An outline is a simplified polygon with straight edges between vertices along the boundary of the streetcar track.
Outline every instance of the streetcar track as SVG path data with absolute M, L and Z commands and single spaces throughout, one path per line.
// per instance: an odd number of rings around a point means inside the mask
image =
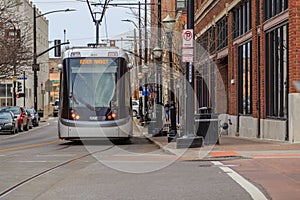
M 104 152 L 113 148 L 116 145 L 113 145 L 109 147 L 108 148 L 90 153 L 72 159 L 64 162 L 49 169 L 43 171 L 28 178 L 8 188 L 0 193 L 0 199 L 6 196 L 11 193 L 15 190 L 21 187 L 37 178 L 53 171 L 59 168 L 69 164 L 77 161 L 84 158 L 92 155 L 92 154 Z

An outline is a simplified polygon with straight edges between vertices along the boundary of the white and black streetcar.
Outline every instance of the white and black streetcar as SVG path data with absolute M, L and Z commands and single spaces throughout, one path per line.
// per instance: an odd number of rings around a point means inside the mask
M 67 49 L 63 54 L 62 59 L 62 64 L 59 65 L 60 71 L 60 90 L 58 128 L 58 135 L 60 139 L 71 140 L 80 140 L 96 138 L 110 138 L 131 139 L 133 130 L 129 68 L 127 54 L 122 50 L 117 47 L 95 46 L 89 46 L 87 47 L 75 47 Z

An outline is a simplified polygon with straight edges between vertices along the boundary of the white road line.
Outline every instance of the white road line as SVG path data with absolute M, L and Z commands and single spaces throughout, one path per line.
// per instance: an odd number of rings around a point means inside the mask
M 256 187 L 251 183 L 244 178 L 236 172 L 228 167 L 224 166 L 221 162 L 217 161 L 212 161 L 212 163 L 216 166 L 217 166 L 226 173 L 236 182 L 244 188 L 251 196 L 254 200 L 267 200 L 266 196 Z

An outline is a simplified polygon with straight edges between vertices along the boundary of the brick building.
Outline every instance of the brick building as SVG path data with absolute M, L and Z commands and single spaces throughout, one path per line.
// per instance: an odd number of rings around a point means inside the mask
M 300 142 L 300 120 L 300 95 L 295 86 L 295 81 L 300 81 L 300 41 L 299 34 L 300 2 L 295 0 L 195 0 L 195 12 L 194 16 L 195 22 L 195 38 L 197 42 L 195 68 L 195 94 L 199 107 L 211 107 L 214 112 L 224 114 L 231 125 L 227 134 L 244 137 L 279 140 L 293 142 Z M 179 1 L 177 0 L 173 8 L 174 13 Z

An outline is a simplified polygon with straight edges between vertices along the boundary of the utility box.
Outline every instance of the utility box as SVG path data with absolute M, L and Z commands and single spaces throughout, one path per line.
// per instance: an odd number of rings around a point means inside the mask
M 204 144 L 206 145 L 210 145 L 219 144 L 219 136 L 220 132 L 218 114 L 216 113 L 211 113 L 212 109 L 211 108 L 203 107 L 199 109 L 200 113 L 196 114 L 195 115 L 195 128 L 197 136 L 200 136 L 204 138 Z

